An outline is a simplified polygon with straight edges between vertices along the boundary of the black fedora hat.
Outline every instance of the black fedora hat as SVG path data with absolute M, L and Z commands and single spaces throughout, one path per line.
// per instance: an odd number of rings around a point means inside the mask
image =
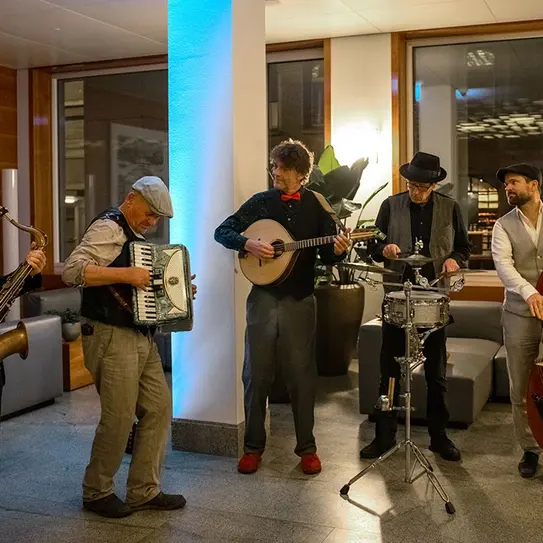
M 440 160 L 437 156 L 423 152 L 417 152 L 414 156 L 410 163 L 405 164 L 400 167 L 400 174 L 405 178 L 411 181 L 430 184 L 439 182 L 446 178 L 447 174 L 446 170 L 440 166 Z

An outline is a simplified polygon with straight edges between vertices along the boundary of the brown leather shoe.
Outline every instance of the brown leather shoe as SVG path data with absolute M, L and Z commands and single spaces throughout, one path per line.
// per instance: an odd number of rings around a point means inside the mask
M 96 500 L 83 501 L 83 507 L 87 510 L 95 513 L 101 516 L 109 518 L 122 518 L 131 515 L 133 511 L 131 507 L 118 498 L 114 493 Z
M 539 456 L 538 454 L 530 451 L 525 451 L 518 467 L 520 475 L 524 478 L 530 478 L 535 476 L 537 471 L 538 462 Z
M 150 500 L 138 506 L 133 506 L 132 509 L 133 512 L 152 509 L 157 510 L 173 510 L 183 508 L 186 504 L 186 499 L 181 495 L 167 494 L 160 492 L 159 494 Z

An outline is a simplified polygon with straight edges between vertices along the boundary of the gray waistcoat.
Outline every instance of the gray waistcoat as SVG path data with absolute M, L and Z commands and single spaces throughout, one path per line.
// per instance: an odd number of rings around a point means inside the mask
M 498 220 L 510 239 L 515 267 L 521 276 L 528 281 L 535 287 L 539 277 L 543 269 L 543 239 L 540 234 L 537 248 L 534 244 L 521 220 L 518 216 L 516 207 Z M 505 290 L 504 309 L 521 316 L 531 317 L 529 307 L 523 298 L 518 294 Z
M 455 200 L 434 191 L 433 196 L 433 210 L 429 252 L 432 257 L 437 259 L 434 263 L 436 278 L 441 272 L 444 260 L 453 252 L 454 239 L 453 215 Z M 403 253 L 413 253 L 411 225 L 410 200 L 407 191 L 399 194 L 389 197 L 390 209 L 390 215 L 386 244 L 397 244 Z M 388 260 L 385 265 L 403 274 L 407 264 Z M 447 288 L 449 281 L 441 281 L 439 286 Z M 399 289 L 385 286 L 385 293 Z

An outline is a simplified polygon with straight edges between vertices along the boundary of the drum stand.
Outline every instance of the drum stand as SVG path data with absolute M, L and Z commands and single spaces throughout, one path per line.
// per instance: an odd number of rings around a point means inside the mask
M 347 496 L 352 485 L 372 469 L 387 459 L 403 447 L 405 448 L 405 482 L 411 484 L 423 475 L 427 476 L 429 480 L 444 502 L 446 511 L 451 515 L 455 513 L 455 509 L 448 495 L 433 472 L 433 467 L 420 450 L 411 439 L 411 387 L 412 371 L 424 362 L 424 357 L 421 350 L 421 343 L 416 329 L 413 324 L 413 311 L 411 297 L 412 282 L 406 281 L 403 286 L 406 297 L 406 323 L 401 327 L 405 329 L 405 356 L 396 358 L 400 365 L 402 377 L 405 381 L 405 393 L 400 396 L 404 398 L 404 406 L 393 407 L 394 379 L 389 380 L 389 396 L 380 396 L 377 408 L 382 411 L 405 410 L 405 439 L 384 453 L 370 465 L 366 467 L 341 488 L 340 492 L 341 496 Z M 413 476 L 418 462 L 423 470 L 418 475 Z M 413 453 L 414 461 L 411 460 L 411 452 Z

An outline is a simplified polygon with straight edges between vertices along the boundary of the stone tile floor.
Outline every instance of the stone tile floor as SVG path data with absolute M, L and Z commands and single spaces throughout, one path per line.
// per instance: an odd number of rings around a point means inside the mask
M 357 457 L 361 444 L 372 439 L 373 426 L 358 414 L 357 374 L 352 370 L 347 377 L 321 379 L 316 416 L 316 435 L 324 472 L 313 477 L 302 474 L 294 452 L 294 431 L 289 405 L 271 405 L 271 434 L 261 470 L 251 477 L 237 474 L 235 459 L 169 451 L 164 465 L 163 490 L 183 493 L 189 502 L 184 510 L 175 512 L 141 512 L 121 520 L 106 520 L 81 510 L 81 480 L 99 414 L 97 394 L 92 386 L 66 394 L 53 405 L 0 423 L 0 543 L 82 543 L 251 542 L 364 543 L 429 542 L 494 543 L 543 541 L 540 521 L 543 508 L 543 489 L 541 477 L 525 481 L 518 475 L 517 466 L 521 453 L 513 441 L 512 421 L 508 404 L 489 404 L 474 425 L 467 430 L 450 430 L 450 436 L 463 452 L 463 461 L 457 465 L 441 461 L 428 451 L 426 428 L 414 428 L 414 439 L 432 462 L 458 513 L 452 517 L 446 513 L 442 501 L 424 477 L 409 486 L 403 482 L 403 454 L 399 453 L 352 486 L 348 501 L 339 496 L 339 489 L 365 465 Z M 130 456 L 126 456 L 118 476 L 118 492 L 122 497 Z

